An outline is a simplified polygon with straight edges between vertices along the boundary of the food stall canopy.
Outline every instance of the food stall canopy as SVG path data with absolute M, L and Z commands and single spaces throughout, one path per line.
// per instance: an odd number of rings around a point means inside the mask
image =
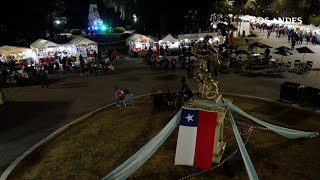
M 30 47 L 32 49 L 43 49 L 47 48 L 58 47 L 59 45 L 53 42 L 46 40 L 42 39 L 38 39 L 38 40 L 31 44 Z
M 91 44 L 97 45 L 97 42 L 91 40 L 81 36 L 76 36 L 76 37 L 72 39 L 69 43 L 69 44 L 78 45 L 93 45 Z
M 145 39 L 143 40 L 152 42 L 156 41 L 151 38 L 141 34 L 136 33 L 132 35 L 126 39 L 126 45 L 129 45 L 131 41 L 132 42 L 138 42 L 142 39 Z
M 158 42 L 169 42 L 167 41 L 171 42 L 175 42 L 179 40 L 175 38 L 170 34 L 166 35 L 165 37 Z
M 23 47 L 9 46 L 5 45 L 5 46 L 0 47 L 0 55 L 5 56 L 11 55 L 13 54 L 17 54 L 29 51 L 32 51 L 30 50 L 32 49 Z

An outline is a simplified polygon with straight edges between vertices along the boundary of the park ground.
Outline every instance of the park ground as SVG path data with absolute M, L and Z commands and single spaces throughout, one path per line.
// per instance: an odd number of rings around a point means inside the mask
M 8 103 L 0 109 L 0 172 L 1 173 L 21 154 L 33 145 L 54 131 L 77 118 L 104 105 L 114 102 L 113 92 L 116 85 L 122 88 L 127 88 L 136 96 L 160 90 L 165 91 L 169 89 L 173 91 L 179 89 L 181 77 L 185 74 L 185 70 L 178 68 L 176 72 L 170 71 L 166 73 L 163 71 L 152 71 L 143 63 L 142 59 L 127 58 L 124 62 L 119 62 L 115 64 L 116 71 L 112 74 L 104 76 L 88 77 L 80 77 L 80 74 L 70 74 L 51 77 L 52 82 L 48 89 L 37 86 L 5 88 L 3 92 Z M 320 88 L 319 74 L 320 62 L 320 46 L 307 45 L 309 48 L 315 52 L 315 54 L 307 54 L 304 60 L 312 60 L 314 63 L 314 70 L 306 74 L 299 75 L 290 72 L 270 74 L 270 73 L 253 71 L 248 73 L 238 74 L 231 73 L 227 74 L 221 74 L 219 77 L 219 83 L 220 91 L 242 94 L 266 98 L 278 101 L 280 92 L 280 85 L 287 81 L 298 83 L 309 86 Z M 266 34 L 260 34 L 263 38 L 261 42 L 273 47 L 290 46 L 287 42 L 287 38 L 276 38 L 274 33 L 269 39 L 264 38 Z M 302 55 L 295 51 L 293 56 L 284 57 L 284 61 L 292 61 L 296 59 L 302 59 Z M 189 82 L 190 86 L 193 90 L 197 90 L 197 85 L 195 81 L 191 80 Z M 277 59 L 276 55 L 272 54 L 273 50 L 271 50 L 271 54 Z M 297 47 L 305 46 L 305 42 L 303 45 L 297 45 Z M 262 48 L 257 50 L 262 53 Z

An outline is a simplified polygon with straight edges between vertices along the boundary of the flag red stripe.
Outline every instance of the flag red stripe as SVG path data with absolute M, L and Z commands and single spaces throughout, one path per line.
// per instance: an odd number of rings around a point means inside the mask
M 217 124 L 218 114 L 215 112 L 199 111 L 198 118 L 197 134 L 194 161 L 194 166 L 200 168 L 207 170 L 210 170 L 212 165 L 212 160 L 214 141 L 215 136 L 215 132 Z

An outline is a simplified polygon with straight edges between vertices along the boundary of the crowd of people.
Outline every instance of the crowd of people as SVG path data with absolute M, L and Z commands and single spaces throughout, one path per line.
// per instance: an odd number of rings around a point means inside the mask
M 37 68 L 34 66 L 30 66 L 24 65 L 20 71 L 16 67 L 16 62 L 14 59 L 10 59 L 10 60 L 6 62 L 1 62 L 0 60 L 0 70 L 1 74 L 0 79 L 0 87 L 6 87 L 10 84 L 7 83 L 13 83 L 18 86 L 21 86 L 40 83 L 42 84 L 42 87 L 48 87 L 48 77 L 46 71 L 48 71 L 53 65 L 51 64 Z
M 77 64 L 76 61 L 77 61 L 75 56 L 65 56 L 61 58 L 60 56 L 52 59 L 56 61 L 47 62 L 43 62 L 36 64 L 26 64 L 28 63 L 22 65 L 16 60 L 12 57 L 8 57 L 6 61 L 0 61 L 0 87 L 6 87 L 10 85 L 23 86 L 28 85 L 32 85 L 40 82 L 44 85 L 41 87 L 48 87 L 48 74 L 54 74 L 80 72 L 81 76 L 87 76 L 102 75 L 107 74 L 115 70 L 112 64 L 118 58 L 116 57 L 122 55 L 115 50 L 110 51 L 107 56 L 108 57 L 102 58 L 101 53 L 96 53 L 94 50 L 94 58 L 90 61 L 85 61 L 81 54 L 79 57 L 79 61 Z

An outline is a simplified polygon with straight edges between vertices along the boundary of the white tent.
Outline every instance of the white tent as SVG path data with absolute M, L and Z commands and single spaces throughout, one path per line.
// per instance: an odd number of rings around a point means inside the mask
M 19 64 L 23 59 L 23 61 L 28 60 L 36 60 L 36 56 L 35 52 L 31 49 L 29 48 L 13 46 L 9 46 L 5 45 L 5 46 L 0 47 L 0 61 L 6 61 L 8 56 L 14 56 L 12 57 L 16 60 L 18 60 Z M 30 62 L 31 64 L 31 61 Z
M 59 45 L 53 42 L 46 40 L 42 39 L 38 39 L 38 40 L 31 44 L 30 47 L 32 49 L 38 49 L 36 50 L 43 49 L 56 47 L 60 46 Z
M 1 46 L 0 49 L 0 55 L 5 56 L 9 55 L 22 53 L 30 51 L 33 51 L 29 48 L 22 47 L 10 46 L 4 45 L 6 46 Z
M 175 42 L 179 40 L 175 38 L 170 34 L 168 34 L 168 35 L 164 37 L 164 38 L 159 41 L 160 42 Z
M 130 49 L 130 50 L 138 52 L 139 51 L 150 48 L 151 47 L 152 49 L 153 43 L 155 40 L 147 36 L 136 33 L 126 39 L 126 45 L 128 45 Z
M 141 34 L 136 33 L 130 36 L 126 39 L 126 44 L 129 45 L 130 45 L 130 42 L 140 42 L 141 40 L 146 41 L 153 42 L 155 41 L 151 38 Z
M 76 37 L 72 39 L 69 43 L 69 44 L 76 45 L 97 45 L 97 42 L 91 40 L 81 36 L 76 36 Z
M 171 34 L 168 34 L 168 35 L 164 37 L 164 38 L 159 41 L 160 44 L 164 44 L 168 46 L 170 48 L 178 48 L 180 43 L 179 44 L 179 40 L 174 38 Z

